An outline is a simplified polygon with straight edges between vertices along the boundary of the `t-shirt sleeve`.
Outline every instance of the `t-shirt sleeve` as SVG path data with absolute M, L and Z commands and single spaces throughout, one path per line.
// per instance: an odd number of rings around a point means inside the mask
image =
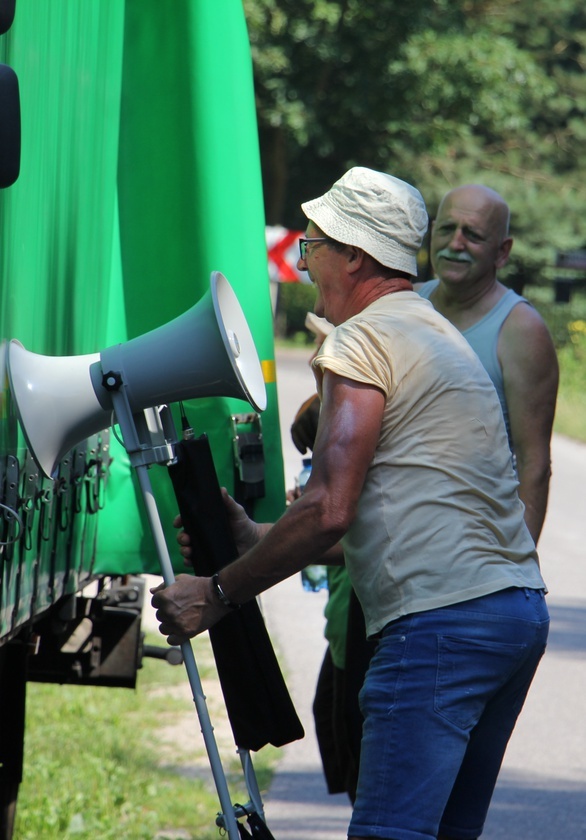
M 391 390 L 391 367 L 388 350 L 375 329 L 368 324 L 348 321 L 338 327 L 327 337 L 313 363 L 313 367 L 331 371 L 336 374 L 361 383 L 373 385 L 380 389 L 387 397 Z

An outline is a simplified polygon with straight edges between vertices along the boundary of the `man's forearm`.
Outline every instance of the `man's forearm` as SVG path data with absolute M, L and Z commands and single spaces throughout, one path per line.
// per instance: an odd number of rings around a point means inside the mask
M 521 499 L 525 506 L 525 522 L 536 545 L 539 539 L 543 526 L 547 508 L 551 470 L 549 466 L 543 466 L 539 469 L 533 469 L 527 468 L 519 470 L 519 478 L 520 482 L 518 492 Z
M 276 524 L 269 528 L 260 542 L 235 561 L 222 569 L 221 574 L 222 588 L 230 600 L 236 603 L 243 603 L 255 597 L 262 592 L 311 564 L 321 562 L 341 563 L 344 558 L 338 543 L 343 531 L 338 525 L 329 524 L 321 517 L 317 506 L 313 506 L 307 497 L 296 500 Z

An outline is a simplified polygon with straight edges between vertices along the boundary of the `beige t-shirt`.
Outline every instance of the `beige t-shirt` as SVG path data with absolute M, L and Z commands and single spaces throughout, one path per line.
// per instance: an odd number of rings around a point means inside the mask
M 500 405 L 493 384 L 473 350 L 455 327 L 415 292 L 400 292 L 384 296 L 335 329 L 327 338 L 312 365 L 381 389 L 387 397 L 379 442 L 367 474 L 354 521 L 343 540 L 347 568 L 365 614 L 368 635 L 376 634 L 391 620 L 410 613 L 442 607 L 512 587 L 545 588 L 532 539 L 523 521 L 524 507 L 517 494 L 517 486 Z

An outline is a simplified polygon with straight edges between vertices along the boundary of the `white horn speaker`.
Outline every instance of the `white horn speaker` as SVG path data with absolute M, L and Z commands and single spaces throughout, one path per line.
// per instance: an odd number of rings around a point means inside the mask
M 154 406 L 208 396 L 226 396 L 247 400 L 258 412 L 266 409 L 266 391 L 261 367 L 251 333 L 235 293 L 225 277 L 219 272 L 212 272 L 209 292 L 187 312 L 157 329 L 124 343 L 113 346 L 94 354 L 58 357 L 38 355 L 27 350 L 16 339 L 9 342 L 7 364 L 11 391 L 28 447 L 45 475 L 51 477 L 60 461 L 75 445 L 113 423 L 112 384 L 123 383 L 132 413 Z

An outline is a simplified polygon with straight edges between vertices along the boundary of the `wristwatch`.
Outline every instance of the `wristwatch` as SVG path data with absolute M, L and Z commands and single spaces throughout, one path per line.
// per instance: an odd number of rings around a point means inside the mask
M 227 597 L 222 588 L 219 581 L 219 574 L 217 573 L 212 576 L 211 580 L 213 589 L 215 594 L 220 601 L 227 607 L 233 610 L 239 609 L 242 605 L 234 603 Z

